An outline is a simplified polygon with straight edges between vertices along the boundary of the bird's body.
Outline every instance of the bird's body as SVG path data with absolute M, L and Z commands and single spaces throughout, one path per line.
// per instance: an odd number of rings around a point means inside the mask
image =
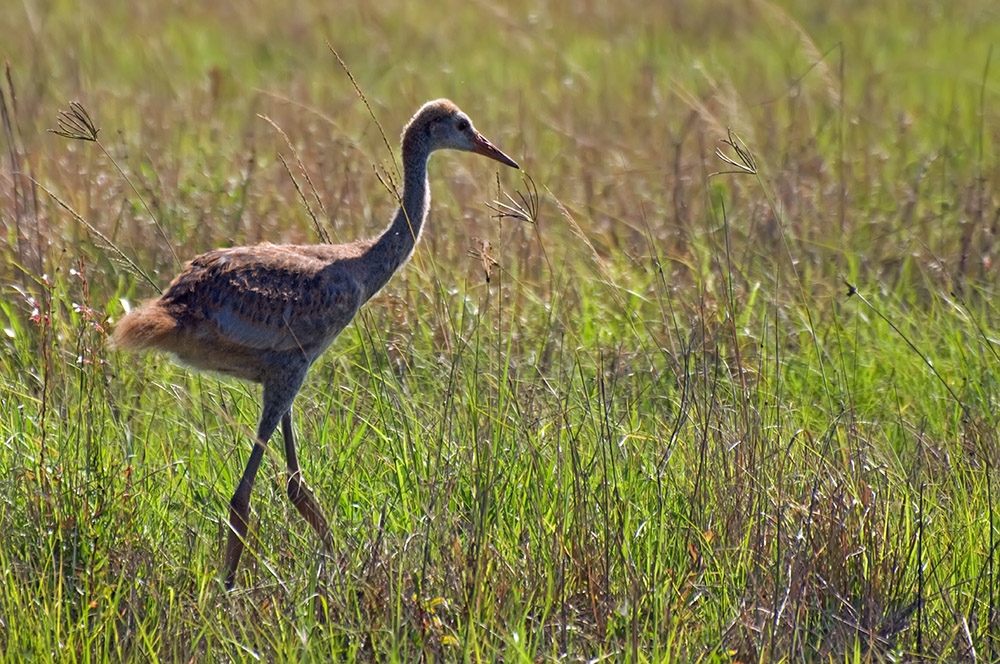
M 338 245 L 262 245 L 213 250 L 190 261 L 161 297 L 128 314 L 114 329 L 113 344 L 120 349 L 167 351 L 194 368 L 218 372 L 263 384 L 263 410 L 254 449 L 230 507 L 231 530 L 226 555 L 226 585 L 232 587 L 247 528 L 250 492 L 267 441 L 281 422 L 289 474 L 288 491 L 294 505 L 327 542 L 328 530 L 324 516 L 302 482 L 295 452 L 291 422 L 291 405 L 309 368 L 368 301 L 410 257 L 423 227 L 430 201 L 426 165 L 432 151 L 448 148 L 476 152 L 516 168 L 516 164 L 476 132 L 468 118 L 451 101 L 439 100 L 423 105 L 403 131 L 404 188 L 401 204 L 388 228 L 376 238 Z
M 179 361 L 198 369 L 214 371 L 262 384 L 277 368 L 314 362 L 372 295 L 364 290 L 360 276 L 364 245 L 264 245 L 219 249 L 193 259 L 156 302 L 130 315 L 117 327 L 115 339 L 120 346 L 154 348 L 172 353 Z

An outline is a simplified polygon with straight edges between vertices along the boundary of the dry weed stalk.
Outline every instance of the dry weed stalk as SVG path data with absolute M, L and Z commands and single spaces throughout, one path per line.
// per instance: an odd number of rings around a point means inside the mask
M 114 166 L 138 198 L 149 215 L 152 222 L 164 240 L 176 265 L 179 266 L 181 263 L 167 235 L 150 207 L 127 174 L 99 139 L 99 129 L 87 110 L 80 102 L 70 101 L 68 110 L 60 111 L 57 118 L 58 129 L 49 129 L 48 131 L 69 140 L 76 140 L 95 143 Z M 103 240 L 121 256 L 124 257 L 124 253 L 110 242 L 103 234 L 97 233 Z M 71 211 L 78 220 L 82 220 L 81 216 L 72 211 L 65 203 L 56 199 L 66 209 Z M 93 225 L 83 222 L 90 230 L 96 231 Z M 135 266 L 134 261 L 128 260 L 129 266 Z M 46 189 L 47 193 L 54 195 Z M 139 274 L 146 275 L 140 271 Z

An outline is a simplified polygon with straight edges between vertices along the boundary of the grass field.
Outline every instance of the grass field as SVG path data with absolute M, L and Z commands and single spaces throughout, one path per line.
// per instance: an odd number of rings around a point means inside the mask
M 775 2 L 359 2 L 129 3 L 16 2 L 0 13 L 3 41 L 0 276 L 0 656 L 5 661 L 529 661 L 732 662 L 997 661 L 1000 656 L 1000 523 L 995 523 L 1000 405 L 1000 311 L 996 308 L 1000 179 L 1000 8 L 994 0 Z M 159 293 L 188 258 L 213 248 L 263 242 L 345 241 L 378 233 L 395 207 L 380 178 L 395 177 L 398 130 L 422 102 L 442 95 L 455 99 L 490 139 L 522 165 L 524 175 L 469 155 L 442 152 L 431 161 L 432 213 L 414 258 L 316 364 L 296 403 L 301 464 L 334 529 L 335 550 L 329 554 L 286 499 L 280 436 L 273 438 L 253 495 L 253 541 L 232 593 L 220 581 L 227 504 L 248 456 L 259 409 L 258 388 L 181 368 L 163 356 L 114 354 L 106 339 L 125 309 Z M 100 129 L 96 143 L 48 133 L 71 100 L 80 102 Z M 392 153 L 330 46 L 339 53 L 387 136 Z M 521 204 L 524 215 L 497 215 L 497 201 Z

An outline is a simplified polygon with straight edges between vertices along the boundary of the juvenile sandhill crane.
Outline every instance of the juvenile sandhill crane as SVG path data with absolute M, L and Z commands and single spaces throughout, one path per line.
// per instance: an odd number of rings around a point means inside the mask
M 310 367 L 365 304 L 409 258 L 422 230 L 430 200 L 426 166 L 431 153 L 442 148 L 474 152 L 518 169 L 518 165 L 475 130 L 467 115 L 449 100 L 440 99 L 421 106 L 402 133 L 403 200 L 390 225 L 377 238 L 338 245 L 262 245 L 214 250 L 191 260 L 162 296 L 127 314 L 113 330 L 113 347 L 133 350 L 152 349 L 170 352 L 179 361 L 197 369 L 215 371 L 262 384 L 262 413 L 251 455 L 230 503 L 228 540 L 225 555 L 225 586 L 232 589 L 248 530 L 250 493 L 267 444 L 280 421 L 287 465 L 287 492 L 294 506 L 328 546 L 330 542 L 327 521 L 302 478 L 295 451 L 291 406 Z

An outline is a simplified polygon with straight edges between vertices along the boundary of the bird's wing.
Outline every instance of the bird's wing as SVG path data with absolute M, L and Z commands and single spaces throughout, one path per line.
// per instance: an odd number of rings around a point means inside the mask
M 282 351 L 300 349 L 309 354 L 317 349 L 321 350 L 351 321 L 361 304 L 360 291 L 355 281 L 347 274 L 290 247 L 262 245 L 213 251 L 195 258 L 162 296 L 163 302 L 178 320 L 205 327 L 205 334 L 217 334 L 227 343 L 251 349 Z

